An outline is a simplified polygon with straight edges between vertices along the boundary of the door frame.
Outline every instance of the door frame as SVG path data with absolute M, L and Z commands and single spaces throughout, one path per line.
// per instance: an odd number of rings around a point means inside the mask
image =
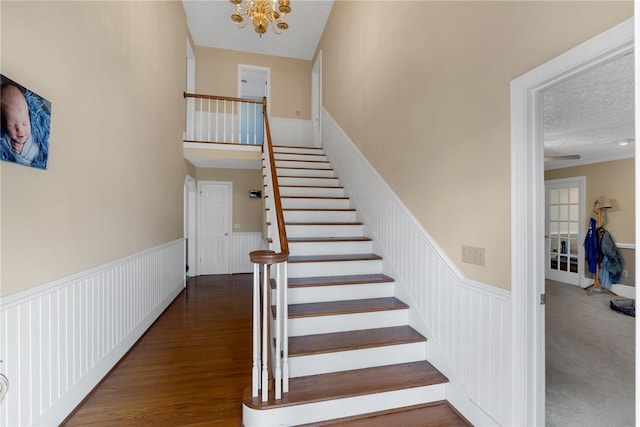
M 586 280 L 585 273 L 584 262 L 579 262 L 584 259 L 584 247 L 582 243 L 585 237 L 585 230 L 586 218 L 585 214 L 586 176 L 576 176 L 574 177 L 546 180 L 544 181 L 545 197 L 545 237 L 548 232 L 547 227 L 549 219 L 546 216 L 548 207 L 547 190 L 547 186 L 577 186 L 579 190 L 578 215 L 578 232 L 577 237 L 578 251 L 576 255 L 578 259 L 577 274 L 578 284 L 565 282 L 561 280 L 559 281 L 583 288 Z M 547 277 L 547 269 L 549 260 L 547 256 L 549 252 L 548 244 L 545 240 L 545 280 Z M 546 293 L 545 285 L 543 281 L 543 293 Z
M 238 64 L 237 71 L 237 93 L 239 98 L 242 98 L 242 73 L 244 70 L 251 71 L 260 71 L 266 74 L 267 87 L 266 91 L 267 103 L 267 113 L 270 117 L 271 103 L 271 94 L 270 90 L 271 86 L 271 68 L 267 67 L 250 65 L 242 64 Z
M 614 59 L 625 55 L 633 51 L 634 33 L 634 17 L 629 19 L 521 76 L 511 81 L 511 249 L 512 285 L 511 372 L 511 425 L 545 425 L 545 367 L 544 306 L 540 304 L 540 295 L 544 285 L 544 175 L 541 119 L 542 115 L 542 91 Z
M 197 248 L 198 254 L 202 253 L 201 248 L 200 229 L 201 231 L 201 206 L 200 197 L 203 185 L 211 184 L 220 185 L 227 185 L 229 188 L 229 196 L 228 200 L 229 208 L 229 225 L 228 229 L 229 247 L 228 246 L 229 252 L 227 258 L 226 274 L 231 274 L 232 237 L 233 211 L 233 182 L 227 181 L 199 180 L 197 182 L 197 234 Z M 196 258 L 197 270 L 197 274 L 200 275 L 200 265 L 199 258 Z
M 322 98 L 322 51 L 320 50 L 314 63 L 312 71 L 311 80 L 312 85 L 311 90 L 312 97 L 311 102 L 312 137 L 312 145 L 315 147 L 321 147 L 321 135 L 322 131 L 321 120 Z
M 184 236 L 186 240 L 185 245 L 185 257 L 189 270 L 184 274 L 188 277 L 193 277 L 198 275 L 197 250 L 196 242 L 197 238 L 196 225 L 198 221 L 197 196 L 197 191 L 196 180 L 188 174 L 185 179 L 184 190 Z

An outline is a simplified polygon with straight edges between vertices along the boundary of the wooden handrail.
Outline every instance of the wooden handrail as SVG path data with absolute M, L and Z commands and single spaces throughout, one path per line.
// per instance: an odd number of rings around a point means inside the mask
M 194 98 L 205 99 L 222 100 L 227 101 L 242 102 L 259 104 L 263 104 L 263 101 L 254 99 L 244 98 L 228 97 L 224 96 L 208 95 L 198 94 L 183 92 L 184 98 Z
M 265 132 L 268 143 L 268 153 L 270 161 L 270 170 L 272 179 L 274 200 L 277 226 L 279 231 L 280 251 L 278 254 L 274 253 L 272 263 L 277 263 L 287 261 L 289 255 L 288 240 L 286 234 L 286 230 L 280 196 L 279 186 L 276 173 L 275 158 L 273 150 L 269 121 L 267 111 L 267 100 L 265 96 L 262 101 L 263 109 L 263 114 L 266 130 Z

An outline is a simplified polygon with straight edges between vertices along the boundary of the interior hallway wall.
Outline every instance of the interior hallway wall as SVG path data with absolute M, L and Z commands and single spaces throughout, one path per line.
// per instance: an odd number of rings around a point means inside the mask
M 358 1 L 336 1 L 319 46 L 323 56 L 323 104 L 326 109 L 465 276 L 471 279 L 505 289 L 511 288 L 510 177 L 510 85 L 511 80 L 632 16 L 634 3 L 605 1 L 585 2 L 495 2 L 491 1 L 417 2 L 369 1 L 366 8 Z M 461 245 L 485 248 L 485 267 L 461 262 Z
M 142 2 L 2 1 L 1 48 L 2 73 L 52 102 L 50 153 L 47 171 L 5 163 L 1 166 L 2 296 L 11 294 L 183 237 L 183 187 L 187 166 L 182 154 L 182 132 L 184 128 L 184 112 L 186 20 L 181 2 L 149 1 Z

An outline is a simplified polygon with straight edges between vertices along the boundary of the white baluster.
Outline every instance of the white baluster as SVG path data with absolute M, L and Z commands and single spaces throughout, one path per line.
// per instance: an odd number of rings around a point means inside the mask
M 283 295 L 282 308 L 283 330 L 283 347 L 282 351 L 283 371 L 283 392 L 286 393 L 289 391 L 289 375 L 288 352 L 288 322 L 287 324 L 288 316 L 288 271 L 287 273 L 288 264 L 286 261 L 282 263 L 282 276 L 283 278 L 282 283 Z
M 220 108 L 219 110 L 219 101 L 220 100 L 216 99 L 216 106 L 215 111 L 216 109 L 215 122 L 215 141 L 218 142 L 220 141 L 219 136 L 219 125 L 218 121 Z
M 211 99 L 207 99 L 208 103 L 207 122 L 208 127 L 207 132 L 207 141 L 212 141 L 211 136 Z
M 253 314 L 252 318 L 253 322 L 253 335 L 252 339 L 253 343 L 252 386 L 252 396 L 257 398 L 260 385 L 260 316 L 260 264 L 255 263 L 254 266 L 253 291 Z
M 282 315 L 281 311 L 282 277 L 282 263 L 278 263 L 276 266 L 276 318 L 275 327 L 276 331 L 275 358 L 275 395 L 276 399 L 280 399 L 282 396 L 282 382 L 281 359 L 280 354 L 282 335 Z
M 264 268 L 263 281 L 263 293 L 262 297 L 263 303 L 263 310 L 262 333 L 263 338 L 262 345 L 263 346 L 262 353 L 262 401 L 268 401 L 268 390 L 269 386 L 268 377 L 269 343 L 269 337 L 268 318 L 269 312 L 268 299 L 268 287 L 269 279 L 268 268 L 265 264 Z
M 223 142 L 228 142 L 227 137 L 226 129 L 227 115 L 226 110 L 227 112 L 227 102 L 225 99 L 223 102 L 223 110 L 224 108 L 223 117 Z

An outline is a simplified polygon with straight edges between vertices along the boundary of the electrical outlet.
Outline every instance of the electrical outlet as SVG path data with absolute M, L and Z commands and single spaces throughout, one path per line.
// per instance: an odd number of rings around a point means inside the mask
M 241 224 L 234 224 L 233 227 L 235 229 L 239 229 L 241 228 Z
M 462 262 L 476 265 L 481 266 L 485 266 L 485 248 L 475 247 L 468 246 L 462 245 Z
M 627 269 L 624 269 L 622 273 L 622 274 L 624 278 L 628 278 L 629 277 L 628 273 L 629 274 Z

